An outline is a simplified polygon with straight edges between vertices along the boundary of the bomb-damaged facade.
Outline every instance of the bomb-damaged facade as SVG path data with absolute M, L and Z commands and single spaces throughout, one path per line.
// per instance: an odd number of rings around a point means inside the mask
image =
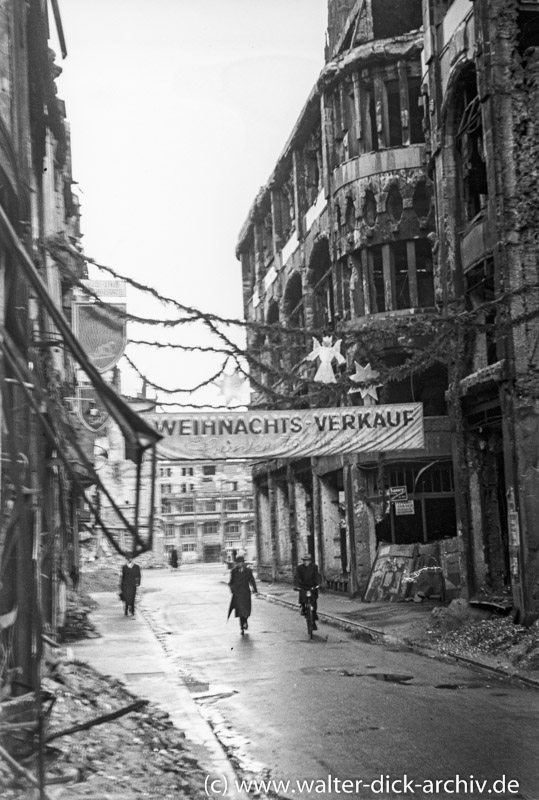
M 538 3 L 452 1 L 329 0 L 325 64 L 269 180 L 256 196 L 238 240 L 237 255 L 241 265 L 253 388 L 251 409 L 420 402 L 424 412 L 424 448 L 389 453 L 360 451 L 353 455 L 274 460 L 254 465 L 259 571 L 267 579 L 290 577 L 301 551 L 312 550 L 329 588 L 363 595 L 379 543 L 410 547 L 443 575 L 444 597 L 494 597 L 518 608 L 522 617 L 536 612 L 538 502 L 534 488 L 538 467 L 537 400 L 536 241 L 539 227 L 535 200 L 536 40 L 539 34 Z M 346 363 L 334 369 L 336 386 L 316 384 L 310 354 L 313 338 L 341 342 Z M 350 389 L 354 368 L 375 376 L 363 392 Z M 390 498 L 399 492 L 407 497 L 406 509 L 399 509 Z

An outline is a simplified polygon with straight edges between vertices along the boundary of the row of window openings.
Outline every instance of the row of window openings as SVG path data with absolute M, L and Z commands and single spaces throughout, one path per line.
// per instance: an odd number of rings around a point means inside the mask
M 488 191 L 480 109 L 474 75 L 465 81 L 467 92 L 462 92 L 461 124 L 456 136 L 456 148 L 459 158 L 461 188 L 463 195 L 463 205 L 467 219 L 471 219 L 483 207 Z M 375 93 L 372 89 L 365 94 L 368 99 L 368 114 L 371 142 L 364 146 L 375 151 L 383 146 L 393 147 L 403 144 L 402 133 L 407 114 L 402 114 L 401 103 L 402 91 L 398 80 L 382 81 L 384 91 L 375 102 Z M 419 100 L 420 96 L 420 80 L 411 77 L 408 82 L 410 117 L 409 122 L 411 143 L 423 141 Z M 340 141 L 345 142 L 349 157 L 356 155 L 357 140 L 349 136 L 348 129 L 352 130 L 355 107 L 353 94 L 347 94 L 348 101 L 339 113 L 346 121 L 339 124 L 343 131 Z M 388 197 L 388 212 L 395 221 L 401 216 L 400 199 L 393 189 L 393 196 Z M 376 218 L 376 205 L 374 196 L 365 202 L 364 213 L 367 223 L 373 225 Z M 352 216 L 353 204 L 349 202 L 346 212 L 346 223 L 350 229 L 356 224 Z M 421 209 L 415 210 L 421 218 L 428 214 L 429 206 L 426 202 L 421 202 Z M 418 114 L 411 113 L 416 106 Z M 474 120 L 471 125 L 469 118 Z
M 160 488 L 162 495 L 171 494 L 175 491 L 178 487 L 172 484 L 162 484 Z M 183 483 L 179 485 L 179 491 L 183 494 L 195 491 L 195 484 L 189 484 Z M 238 491 L 239 482 L 235 481 L 228 482 L 227 491 Z
M 365 82 L 359 84 L 359 104 L 361 117 L 359 131 L 354 91 L 348 91 L 338 95 L 334 99 L 336 138 L 336 161 L 341 162 L 365 153 L 388 148 L 420 143 L 424 142 L 423 119 L 423 103 L 421 95 L 421 81 L 419 77 L 403 77 L 402 81 L 398 79 L 375 80 L 369 83 Z
M 432 253 L 430 243 L 425 238 L 411 241 L 402 241 L 370 248 L 360 261 L 355 258 L 355 271 L 346 263 L 340 262 L 337 268 L 336 285 L 338 293 L 336 309 L 333 275 L 330 268 L 314 290 L 315 316 L 317 324 L 331 325 L 337 321 L 337 317 L 345 319 L 396 310 L 433 307 L 435 303 Z
M 196 528 L 194 524 L 186 524 L 181 526 L 177 526 L 169 525 L 165 526 L 165 534 L 167 538 L 175 537 L 178 532 L 181 537 L 196 536 Z M 207 524 L 202 526 L 202 535 L 218 535 L 220 532 L 220 527 L 218 523 L 213 524 Z M 242 529 L 239 523 L 227 523 L 224 531 L 225 535 L 240 534 Z M 245 528 L 245 532 L 247 536 L 254 534 L 254 523 L 248 522 Z
M 205 476 L 212 475 L 216 475 L 216 469 L 215 465 L 204 465 L 202 468 L 202 474 Z M 172 467 L 161 467 L 159 471 L 160 477 L 171 477 L 173 472 Z M 194 476 L 195 472 L 193 467 L 181 467 L 181 476 L 185 477 L 186 476 L 190 477 Z
M 197 510 L 200 512 L 215 512 L 219 510 L 219 505 L 217 501 L 209 500 L 195 504 L 193 501 L 186 501 L 178 503 L 163 503 L 161 507 L 162 513 L 193 513 Z M 244 498 L 243 503 L 238 499 L 223 500 L 223 511 L 231 511 L 252 510 L 254 507 L 254 502 L 252 498 Z
M 351 265 L 351 258 L 337 263 L 335 270 L 335 284 L 333 278 L 333 271 L 330 266 L 313 290 L 315 318 L 318 325 L 332 325 L 340 319 L 348 319 L 387 311 L 434 307 L 434 290 L 432 250 L 428 239 L 417 239 L 410 241 L 402 241 L 376 246 L 362 252 L 361 259 L 353 257 L 354 269 Z M 303 297 L 287 314 L 288 321 L 295 327 L 304 327 Z M 267 316 L 267 324 L 278 322 L 279 313 Z M 338 295 L 335 299 L 335 285 Z
M 363 133 L 360 140 L 354 133 L 357 129 L 354 92 L 343 94 L 344 102 L 336 101 L 336 141 L 338 154 L 335 158 L 339 163 L 359 155 L 360 151 L 364 153 L 394 147 L 424 142 L 423 119 L 420 78 L 408 78 L 402 86 L 398 78 L 379 82 L 379 90 L 372 84 L 361 89 L 363 116 L 361 129 Z M 280 195 L 279 214 L 283 229 L 281 233 L 285 242 L 294 230 L 294 223 L 289 193 Z M 315 152 L 306 159 L 306 174 L 308 186 L 317 186 L 316 191 L 309 197 L 313 203 L 316 198 L 320 182 L 320 160 Z M 265 262 L 273 253 L 272 218 L 270 213 L 260 228 L 261 242 Z M 402 107 L 402 97 L 408 97 L 407 108 Z M 251 273 L 254 278 L 254 269 Z
M 183 542 L 181 545 L 181 550 L 183 553 L 190 552 L 198 552 L 198 546 L 196 542 Z M 226 543 L 227 548 L 232 549 L 235 545 L 239 546 L 241 544 L 238 542 L 232 541 Z

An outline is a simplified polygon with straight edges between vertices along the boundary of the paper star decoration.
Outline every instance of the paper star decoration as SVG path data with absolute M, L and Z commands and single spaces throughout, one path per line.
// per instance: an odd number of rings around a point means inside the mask
M 363 367 L 358 363 L 354 361 L 356 370 L 355 374 L 350 376 L 350 380 L 358 384 L 370 384 L 351 389 L 349 390 L 348 394 L 360 393 L 365 405 L 375 405 L 378 401 L 377 388 L 380 384 L 374 385 L 375 379 L 379 377 L 379 372 L 372 370 L 370 363 Z
M 337 340 L 333 345 L 331 336 L 324 336 L 321 343 L 313 336 L 313 351 L 306 356 L 306 360 L 311 360 L 320 359 L 320 364 L 313 380 L 324 383 L 336 383 L 336 381 L 332 366 L 333 359 L 339 364 L 345 363 L 345 359 L 340 352 L 340 349 L 342 340 Z
M 219 389 L 221 394 L 225 399 L 227 405 L 237 404 L 238 405 L 244 405 L 249 402 L 249 398 L 250 390 L 247 378 L 239 374 L 235 370 L 231 373 L 224 372 L 220 378 L 213 382 Z M 245 396 L 247 393 L 247 400 Z

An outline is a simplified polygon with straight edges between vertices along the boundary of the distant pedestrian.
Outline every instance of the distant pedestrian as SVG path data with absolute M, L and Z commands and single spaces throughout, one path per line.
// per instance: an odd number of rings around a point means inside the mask
M 251 613 L 251 589 L 256 594 L 257 588 L 254 576 L 250 568 L 245 565 L 245 561 L 243 556 L 238 556 L 236 560 L 236 564 L 233 568 L 230 575 L 229 585 L 232 595 L 229 607 L 228 616 L 229 618 L 233 610 L 237 619 L 239 617 L 241 633 L 244 636 L 244 631 L 248 629 L 248 619 Z
M 131 614 L 132 617 L 135 613 L 135 601 L 137 589 L 140 585 L 141 581 L 141 571 L 139 565 L 135 563 L 131 557 L 127 557 L 126 564 L 123 565 L 122 569 L 120 589 L 120 597 L 124 603 L 125 611 L 125 615 Z
M 178 568 L 178 553 L 175 547 L 173 547 L 170 552 L 169 561 L 170 566 L 172 570 L 174 570 Z

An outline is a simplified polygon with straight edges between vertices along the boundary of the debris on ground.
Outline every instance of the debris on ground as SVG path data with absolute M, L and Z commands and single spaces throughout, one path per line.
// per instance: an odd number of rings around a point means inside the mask
M 62 632 L 61 641 L 67 643 L 86 638 L 99 638 L 99 634 L 88 616 L 96 608 L 96 604 L 89 596 L 82 592 L 77 593 L 73 590 L 68 590 L 68 595 L 65 625 Z
M 486 660 L 492 666 L 496 666 L 501 669 L 513 669 L 524 674 L 539 672 L 539 620 L 528 627 L 514 623 L 511 617 L 490 611 L 485 607 L 470 604 L 465 600 L 455 600 L 446 607 L 438 607 L 434 609 L 423 634 L 422 641 L 443 654 L 453 654 L 472 659 Z
M 47 768 L 47 788 L 70 782 L 63 797 L 72 799 L 126 792 L 132 798 L 191 798 L 203 795 L 205 775 L 186 746 L 183 733 L 175 728 L 165 712 L 130 693 L 120 681 L 100 674 L 84 663 L 58 660 L 48 664 L 48 673 L 42 687 L 56 698 L 46 725 L 46 739 L 50 740 L 45 749 Z M 17 775 L 0 757 L 0 783 L 3 800 L 22 800 L 28 797 L 29 781 L 22 775 Z M 28 773 L 37 774 L 37 757 L 35 753 L 18 760 Z M 67 735 L 55 736 L 75 727 L 82 728 Z M 108 720 L 85 728 L 87 724 L 101 719 Z M 116 711 L 124 714 L 111 720 Z

